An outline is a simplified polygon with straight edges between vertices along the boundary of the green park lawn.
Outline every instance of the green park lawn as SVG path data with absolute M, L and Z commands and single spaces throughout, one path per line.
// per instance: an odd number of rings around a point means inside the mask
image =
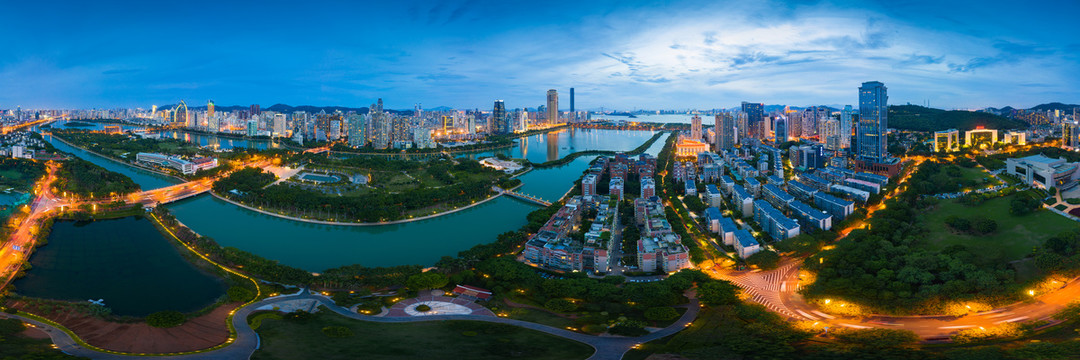
M 585 359 L 595 352 L 590 346 L 539 332 L 508 325 L 471 321 L 448 321 L 390 324 L 359 321 L 323 311 L 303 320 L 292 319 L 278 320 L 270 318 L 262 319 L 258 332 L 262 342 L 261 348 L 253 354 L 252 359 L 432 359 L 460 358 L 479 359 Z M 351 336 L 335 338 L 325 335 L 321 329 L 333 326 L 345 327 L 351 330 Z
M 979 257 L 979 262 L 1011 261 L 1020 259 L 1031 253 L 1034 247 L 1041 245 L 1045 239 L 1057 234 L 1075 229 L 1076 223 L 1050 211 L 1042 210 L 1023 216 L 1014 216 L 1008 212 L 1011 196 L 991 199 L 976 207 L 971 207 L 949 200 L 943 201 L 924 217 L 929 231 L 927 238 L 929 245 L 936 249 L 940 250 L 952 245 L 962 245 L 968 247 L 971 253 Z M 997 221 L 997 232 L 988 235 L 957 234 L 945 225 L 945 218 L 953 215 L 970 219 L 978 215 Z

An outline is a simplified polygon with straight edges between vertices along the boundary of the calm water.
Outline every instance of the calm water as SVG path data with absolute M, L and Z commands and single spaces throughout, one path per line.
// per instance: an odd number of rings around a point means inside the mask
M 45 136 L 44 139 L 49 142 L 57 149 L 71 154 L 114 172 L 120 173 L 129 177 L 144 190 L 151 190 L 178 184 L 180 180 L 124 164 L 92 154 L 82 149 L 70 146 L 60 141 L 56 141 L 50 136 Z
M 452 256 L 475 245 L 493 241 L 498 234 L 518 229 L 526 223 L 525 215 L 539 207 L 513 198 L 502 197 L 469 209 L 431 219 L 395 225 L 352 227 L 310 224 L 273 217 L 237 207 L 208 195 L 198 197 L 167 205 L 177 218 L 198 233 L 213 238 L 221 245 L 235 247 L 293 266 L 316 272 L 343 265 L 388 266 L 407 264 L 431 265 L 443 256 Z M 563 131 L 553 136 L 541 135 L 530 137 L 523 147 L 505 150 L 518 152 L 514 157 L 523 157 L 542 162 L 549 158 L 558 159 L 574 151 L 592 150 L 631 150 L 652 136 L 653 132 L 579 129 L 575 131 Z M 522 192 L 553 201 L 565 194 L 594 157 L 587 156 L 578 158 L 560 167 L 536 170 L 522 176 Z M 146 190 L 173 184 L 168 178 L 113 162 L 55 142 L 58 148 L 131 177 Z M 665 145 L 661 138 L 647 152 L 654 155 Z M 539 140 L 544 146 L 534 146 Z
M 635 115 L 637 118 L 631 118 L 627 116 L 603 115 L 594 115 L 592 119 L 622 120 L 640 122 L 665 123 L 680 123 L 689 124 L 693 115 L 683 114 L 663 114 L 661 115 Z M 706 125 L 710 125 L 714 124 L 714 116 L 700 115 L 702 119 L 702 123 Z
M 622 151 L 634 149 L 652 137 L 654 133 L 650 131 L 637 131 L 594 129 L 579 129 L 575 128 L 562 130 L 521 138 L 518 145 L 508 149 L 469 154 L 464 156 L 477 159 L 492 156 L 498 152 L 513 158 L 524 158 L 536 163 L 540 163 L 559 159 L 575 152 L 594 150 L 605 150 Z
M 224 284 L 217 278 L 203 272 L 187 262 L 159 231 L 148 220 L 137 217 L 81 223 L 60 220 L 54 224 L 47 245 L 35 251 L 30 260 L 33 267 L 25 277 L 14 282 L 19 294 L 33 297 L 77 301 L 104 299 L 106 305 L 117 315 L 144 316 L 157 311 L 170 310 L 185 312 L 196 311 L 212 303 L 225 292 Z
M 281 148 L 280 144 L 271 142 L 268 140 L 246 139 L 240 139 L 197 133 L 192 133 L 183 131 L 171 130 L 169 131 L 164 131 L 160 133 L 161 137 L 168 138 L 178 139 L 193 143 L 199 144 L 199 146 L 208 146 L 216 149 L 251 148 L 262 150 L 269 148 Z

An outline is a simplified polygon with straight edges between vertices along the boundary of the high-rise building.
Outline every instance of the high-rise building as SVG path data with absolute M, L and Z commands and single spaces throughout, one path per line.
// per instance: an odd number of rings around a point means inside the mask
M 495 134 L 506 134 L 512 132 L 512 124 L 511 120 L 507 115 L 504 102 L 503 100 L 495 100 L 492 115 L 493 128 Z
M 256 118 L 252 118 L 247 121 L 246 126 L 246 135 L 250 137 L 254 137 L 254 136 L 258 135 L 258 121 Z
M 285 114 L 281 113 L 275 113 L 273 117 L 273 125 L 272 123 L 273 134 L 272 135 L 276 137 L 286 137 L 286 121 Z
M 547 124 L 559 124 L 559 118 L 558 95 L 557 90 L 553 89 L 549 89 L 547 93 Z
M 574 88 L 570 88 L 570 115 L 572 120 L 576 120 L 575 103 L 575 90 Z
M 366 128 L 366 124 L 365 117 L 359 114 L 354 113 L 349 115 L 348 120 L 348 125 L 349 129 L 348 136 L 348 142 L 350 147 L 363 147 L 366 143 L 366 136 L 365 132 Z
M 249 106 L 250 111 L 250 115 L 253 116 L 261 115 L 261 109 L 259 104 L 253 104 Z
M 446 133 L 453 128 L 453 121 L 451 117 L 446 115 L 442 115 L 441 118 L 441 128 L 444 134 L 445 133 Z
M 857 144 L 858 148 L 857 155 L 860 160 L 873 163 L 884 163 L 888 157 L 887 148 L 887 89 L 883 83 L 876 81 L 864 82 L 859 89 L 859 120 Z
M 787 123 L 788 121 L 785 117 L 781 116 L 775 120 L 774 143 L 777 145 L 784 143 L 788 141 L 788 127 Z
M 215 114 L 215 105 L 213 101 L 214 100 L 209 100 L 207 106 L 207 117 L 209 118 L 213 118 Z
M 840 123 L 838 120 L 829 118 L 823 122 L 821 136 L 827 150 L 834 151 L 840 150 L 841 134 Z
M 691 127 L 690 138 L 697 141 L 702 138 L 702 125 L 700 116 L 696 114 L 691 118 Z
M 1080 144 L 1080 139 L 1078 139 L 1078 135 L 1080 135 L 1080 124 L 1075 120 L 1066 120 L 1062 122 L 1062 146 L 1071 149 L 1077 149 Z
M 746 114 L 748 130 L 747 128 L 748 136 L 763 139 L 766 137 L 762 124 L 764 119 L 764 105 L 761 103 L 750 103 L 745 101 L 741 103 L 741 109 L 744 114 Z
M 721 113 L 716 115 L 715 116 L 715 151 L 720 152 L 724 150 L 729 150 L 733 148 L 736 142 L 737 132 L 735 121 L 730 113 Z
M 851 145 L 852 125 L 852 118 L 853 110 L 851 105 L 846 105 L 841 112 L 839 127 L 840 145 L 840 149 L 849 149 Z
M 185 103 L 182 99 L 174 109 L 172 121 L 172 125 L 177 126 L 186 126 L 188 121 L 188 110 Z

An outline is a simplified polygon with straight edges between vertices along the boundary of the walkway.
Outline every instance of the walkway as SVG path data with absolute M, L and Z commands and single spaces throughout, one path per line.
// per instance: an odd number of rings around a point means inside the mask
M 497 186 L 492 186 L 492 190 L 497 192 L 501 194 L 505 194 L 524 200 L 538 204 L 546 207 L 551 205 L 552 203 L 537 197 L 521 193 L 516 192 L 512 190 L 503 189 Z
M 0 318 L 15 318 L 33 324 L 47 333 L 60 350 L 68 354 L 103 360 L 162 359 L 231 360 L 249 358 L 259 346 L 259 338 L 255 332 L 247 323 L 247 319 L 256 309 L 282 302 L 294 302 L 298 300 L 312 300 L 340 315 L 357 320 L 384 323 L 399 323 L 429 321 L 460 320 L 481 321 L 511 325 L 538 331 L 587 344 L 593 347 L 596 351 L 588 360 L 620 360 L 625 353 L 636 345 L 668 336 L 678 332 L 687 327 L 696 317 L 701 307 L 695 297 L 686 305 L 687 311 L 672 325 L 640 337 L 596 336 L 583 334 L 535 323 L 486 315 L 444 315 L 422 316 L 377 316 L 361 315 L 335 304 L 325 296 L 315 295 L 305 290 L 300 294 L 275 297 L 256 302 L 238 310 L 232 320 L 238 336 L 231 345 L 218 350 L 197 354 L 169 356 L 131 356 L 102 353 L 86 349 L 76 344 L 72 338 L 58 328 L 22 316 L 0 313 Z

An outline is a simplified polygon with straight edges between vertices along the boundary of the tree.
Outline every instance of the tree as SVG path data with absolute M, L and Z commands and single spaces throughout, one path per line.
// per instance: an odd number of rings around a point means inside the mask
M 711 306 L 736 304 L 740 301 L 736 293 L 736 287 L 727 281 L 715 280 L 712 280 L 699 284 L 697 292 L 698 298 L 700 302 Z
M 149 326 L 161 328 L 168 328 L 182 325 L 186 320 L 185 315 L 177 311 L 161 311 L 148 315 L 146 318 L 146 322 Z
M 779 255 L 775 252 L 771 250 L 763 250 L 751 255 L 750 257 L 746 258 L 746 262 L 751 265 L 755 265 L 763 269 L 769 270 L 777 267 L 780 259 Z
M 233 286 L 227 289 L 227 295 L 230 302 L 245 302 L 251 299 L 253 295 L 251 291 L 245 288 L 238 286 Z
M 875 328 L 869 329 L 851 329 L 841 328 L 833 332 L 832 336 L 841 341 L 849 343 L 861 345 L 873 348 L 877 348 L 896 347 L 916 343 L 921 339 L 913 332 L 908 330 L 886 329 Z
M 996 221 L 983 217 L 975 217 L 972 222 L 972 230 L 977 234 L 990 234 L 996 231 L 997 227 Z
M 654 307 L 646 310 L 644 313 L 645 318 L 649 320 L 656 321 L 663 321 L 672 320 L 679 317 L 678 312 L 674 308 L 670 307 Z
M 544 305 L 545 308 L 554 312 L 563 313 L 572 311 L 576 310 L 577 306 L 572 302 L 568 300 L 561 298 L 556 298 L 547 301 Z
M 446 285 L 449 280 L 446 275 L 433 271 L 430 271 L 410 276 L 405 283 L 407 287 L 413 290 L 422 290 L 440 288 Z

